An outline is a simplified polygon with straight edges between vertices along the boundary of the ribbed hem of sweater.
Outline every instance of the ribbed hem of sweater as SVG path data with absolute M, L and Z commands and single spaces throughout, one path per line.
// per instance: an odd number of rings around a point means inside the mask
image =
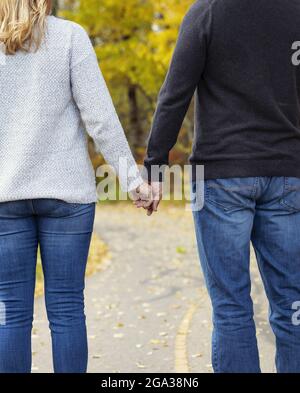
M 47 193 L 43 192 L 39 193 L 38 192 L 30 193 L 25 193 L 5 195 L 0 195 L 0 203 L 5 202 L 10 202 L 23 200 L 42 199 L 50 199 L 61 200 L 68 203 L 73 204 L 89 204 L 98 202 L 98 197 L 96 191 L 94 192 L 87 193 L 84 195 L 80 195 L 68 196 L 63 193 L 50 193 L 52 192 Z
M 267 159 L 263 160 L 229 160 L 223 161 L 191 163 L 192 165 L 192 181 L 200 180 L 199 178 L 203 173 L 200 168 L 196 171 L 197 166 L 204 166 L 204 180 L 223 178 L 233 178 L 238 177 L 242 178 L 249 177 L 296 177 L 300 178 L 300 161 L 290 160 L 272 160 Z

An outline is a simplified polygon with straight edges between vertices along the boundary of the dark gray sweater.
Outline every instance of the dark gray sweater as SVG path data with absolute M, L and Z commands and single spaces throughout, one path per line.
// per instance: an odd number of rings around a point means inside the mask
M 300 177 L 300 54 L 300 7 L 300 0 L 199 0 L 194 3 L 183 21 L 172 62 L 165 82 L 161 90 L 151 132 L 145 166 L 168 164 L 169 152 L 176 142 L 179 131 L 193 95 L 196 89 L 195 135 L 193 149 L 190 160 L 193 165 L 200 164 L 205 165 L 205 178 L 218 178 L 260 176 L 289 176 Z

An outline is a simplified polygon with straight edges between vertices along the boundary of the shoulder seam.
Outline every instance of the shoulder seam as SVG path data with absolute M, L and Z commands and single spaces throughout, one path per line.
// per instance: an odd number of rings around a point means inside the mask
M 209 30 L 211 29 L 212 19 L 212 6 L 219 0 L 212 0 L 207 4 L 207 8 L 205 9 L 204 14 L 199 15 L 197 19 L 197 23 L 198 22 L 200 18 L 209 14 L 210 23 L 208 24 L 210 25 Z M 209 36 L 208 45 L 209 45 L 211 40 Z M 200 39 L 200 34 L 199 36 L 199 41 Z

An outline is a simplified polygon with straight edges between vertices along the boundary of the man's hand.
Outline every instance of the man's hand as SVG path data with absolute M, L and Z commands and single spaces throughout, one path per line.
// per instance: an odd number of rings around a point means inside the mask
M 139 207 L 143 207 L 143 208 L 147 209 L 151 206 L 153 202 L 152 189 L 150 185 L 145 182 L 138 187 L 138 188 L 131 192 L 131 196 L 133 200 L 135 205 Z
M 146 205 L 141 202 L 143 201 L 137 200 L 134 202 L 137 207 L 140 208 L 142 207 L 147 210 L 147 215 L 150 216 L 154 213 L 152 212 L 157 212 L 158 208 L 159 205 L 162 198 L 162 183 L 160 182 L 152 182 L 151 185 L 152 195 L 152 200 L 151 204 Z

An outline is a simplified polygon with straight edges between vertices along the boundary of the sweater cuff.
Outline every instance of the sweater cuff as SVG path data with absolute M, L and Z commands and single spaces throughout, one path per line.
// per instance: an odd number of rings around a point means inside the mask
M 130 192 L 134 190 L 144 183 L 144 181 L 142 177 L 142 176 L 139 175 L 137 178 L 132 181 L 127 185 L 127 189 L 124 191 Z
M 153 182 L 163 182 L 164 180 L 164 173 L 167 166 L 166 164 L 158 165 L 152 165 L 145 162 L 144 163 L 144 167 L 142 172 L 142 176 L 144 180 L 150 183 Z

